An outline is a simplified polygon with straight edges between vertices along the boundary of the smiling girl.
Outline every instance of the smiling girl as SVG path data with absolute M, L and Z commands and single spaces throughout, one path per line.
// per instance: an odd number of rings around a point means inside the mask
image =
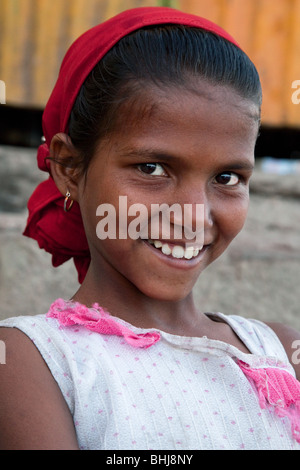
M 55 267 L 73 256 L 79 275 L 80 287 L 70 300 L 56 299 L 46 315 L 18 317 L 1 322 L 0 340 L 5 341 L 7 360 L 0 370 L 0 444 L 2 449 L 160 449 L 171 450 L 204 449 L 300 449 L 300 385 L 289 359 L 292 353 L 292 341 L 300 337 L 298 333 L 278 325 L 269 326 L 258 321 L 217 313 L 202 313 L 193 301 L 193 287 L 200 274 L 222 254 L 244 225 L 249 201 L 249 182 L 254 166 L 254 150 L 260 123 L 261 87 L 255 66 L 227 33 L 209 21 L 171 9 L 151 7 L 127 11 L 88 31 L 71 46 L 62 64 L 57 82 L 44 112 L 43 125 L 46 142 L 38 149 L 39 168 L 50 172 L 50 178 L 38 187 L 29 202 L 29 220 L 24 234 L 37 240 L 40 246 L 52 254 Z M 170 215 L 170 237 L 151 235 L 151 208 L 153 204 L 190 206 L 192 227 L 198 224 L 197 205 L 202 207 L 203 242 L 175 237 L 176 219 Z M 147 215 L 143 223 L 149 228 L 143 237 L 99 237 L 97 208 L 105 203 L 116 209 L 116 234 L 121 224 L 120 196 L 126 197 L 128 207 L 144 206 Z

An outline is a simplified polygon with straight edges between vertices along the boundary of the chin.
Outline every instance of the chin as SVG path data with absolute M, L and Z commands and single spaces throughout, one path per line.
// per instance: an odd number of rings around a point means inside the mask
M 160 285 L 157 289 L 157 286 L 148 286 L 150 287 L 143 286 L 140 290 L 141 293 L 150 299 L 156 300 L 162 302 L 172 302 L 176 303 L 182 301 L 191 294 L 195 283 L 191 285 L 187 286 L 182 285 L 180 286 L 171 285 L 165 286 Z

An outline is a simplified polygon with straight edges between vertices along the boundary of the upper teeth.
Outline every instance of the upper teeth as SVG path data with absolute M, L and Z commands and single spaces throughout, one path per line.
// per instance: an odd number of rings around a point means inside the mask
M 161 249 L 162 252 L 166 255 L 172 255 L 172 257 L 177 258 L 181 258 L 190 259 L 197 256 L 199 252 L 203 247 L 197 247 L 189 246 L 184 248 L 183 246 L 179 245 L 175 245 L 171 246 L 167 243 L 162 243 L 161 241 L 157 240 L 149 240 L 149 243 L 153 244 L 156 248 Z

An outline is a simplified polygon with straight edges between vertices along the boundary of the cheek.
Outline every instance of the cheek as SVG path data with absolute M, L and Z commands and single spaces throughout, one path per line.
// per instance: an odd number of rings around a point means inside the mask
M 100 219 L 97 215 L 97 209 L 100 203 L 96 193 L 95 195 L 92 191 L 85 194 L 82 198 L 80 202 L 80 208 L 84 227 L 87 239 L 90 246 L 93 245 L 99 241 L 97 234 L 97 225 Z
M 236 237 L 243 227 L 245 223 L 247 217 L 249 205 L 249 197 L 245 196 L 239 200 L 229 204 L 229 203 L 223 205 L 223 210 L 219 214 L 219 227 L 224 237 L 229 242 Z

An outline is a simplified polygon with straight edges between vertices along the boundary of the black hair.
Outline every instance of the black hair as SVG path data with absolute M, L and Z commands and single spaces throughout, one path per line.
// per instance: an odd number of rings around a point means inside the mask
M 196 28 L 179 25 L 164 25 L 147 27 L 136 31 L 121 39 L 104 57 L 96 66 L 88 76 L 80 90 L 71 113 L 69 123 L 69 135 L 80 156 L 79 166 L 85 172 L 101 138 L 111 130 L 113 121 L 120 104 L 132 96 L 138 87 L 147 83 L 151 83 L 157 86 L 184 86 L 188 84 L 191 77 L 199 77 L 212 83 L 231 87 L 242 97 L 256 103 L 260 114 L 262 95 L 259 75 L 253 63 L 241 49 L 225 39 L 211 32 Z

